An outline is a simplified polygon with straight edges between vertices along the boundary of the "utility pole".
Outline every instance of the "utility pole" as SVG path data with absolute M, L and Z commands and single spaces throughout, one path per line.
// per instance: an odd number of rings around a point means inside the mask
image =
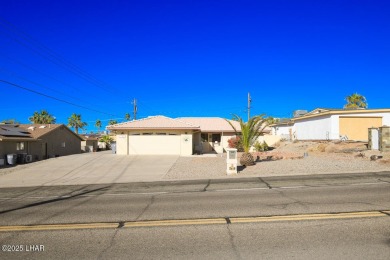
M 133 116 L 134 120 L 136 120 L 137 106 L 137 101 L 134 97 L 133 104 Z
M 250 105 L 252 100 L 251 99 L 249 91 L 248 94 L 248 109 L 247 107 L 248 111 L 248 122 L 250 118 L 250 107 L 251 109 Z

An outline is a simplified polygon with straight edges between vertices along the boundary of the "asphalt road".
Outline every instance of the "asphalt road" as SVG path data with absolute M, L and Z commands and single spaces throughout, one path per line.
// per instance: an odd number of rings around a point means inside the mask
M 302 176 L 198 181 L 68 186 L 13 188 L 0 189 L 0 245 L 12 245 L 4 250 L 19 250 L 19 252 L 0 252 L 0 258 L 16 259 L 20 258 L 104 259 L 108 258 L 137 259 L 204 259 L 217 258 L 240 259 L 277 259 L 286 258 L 309 259 L 390 259 L 390 173 Z

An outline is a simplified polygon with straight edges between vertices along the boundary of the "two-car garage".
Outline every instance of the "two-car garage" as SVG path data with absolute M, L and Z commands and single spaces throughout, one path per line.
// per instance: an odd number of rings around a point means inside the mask
M 181 144 L 180 135 L 176 134 L 177 135 L 155 134 L 151 134 L 147 133 L 146 135 L 136 134 L 130 134 L 128 140 L 129 154 L 146 155 L 150 154 L 159 155 L 181 155 Z
M 110 126 L 108 129 L 116 132 L 116 146 L 117 154 L 124 155 L 191 155 L 193 152 L 193 133 L 199 131 L 199 127 L 187 123 L 180 120 L 170 118 L 162 116 L 154 116 L 138 120 L 131 121 Z

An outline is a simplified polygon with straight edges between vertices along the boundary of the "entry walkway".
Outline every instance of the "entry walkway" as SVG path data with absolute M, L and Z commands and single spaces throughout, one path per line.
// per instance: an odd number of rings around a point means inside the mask
M 79 154 L 54 158 L 12 168 L 0 169 L 0 187 L 17 187 L 40 186 L 65 185 L 92 184 L 114 183 L 141 182 L 157 181 L 162 180 L 164 176 L 178 159 L 178 156 L 125 156 L 113 154 L 109 151 L 103 152 Z

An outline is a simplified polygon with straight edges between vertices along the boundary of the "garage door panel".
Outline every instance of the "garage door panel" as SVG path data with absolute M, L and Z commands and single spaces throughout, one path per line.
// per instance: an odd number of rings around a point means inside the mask
M 129 154 L 132 155 L 180 155 L 180 135 L 141 135 L 133 136 L 129 135 Z
M 382 126 L 382 117 L 340 117 L 339 120 L 339 131 L 340 135 L 344 136 L 345 135 L 347 136 L 349 140 L 364 141 L 368 141 L 368 128 L 374 127 L 378 127 Z

